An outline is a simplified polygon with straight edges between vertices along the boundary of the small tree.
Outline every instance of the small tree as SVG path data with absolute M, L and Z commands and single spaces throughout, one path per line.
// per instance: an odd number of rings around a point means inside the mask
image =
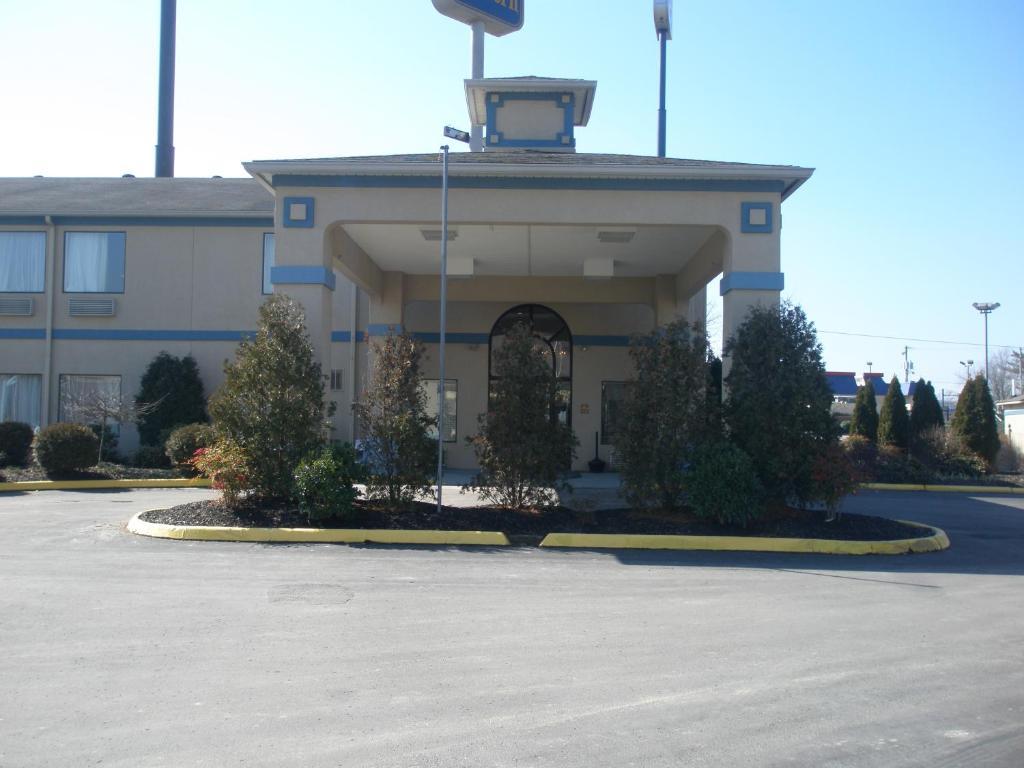
M 990 465 L 994 462 L 999 449 L 999 440 L 995 417 L 995 407 L 984 375 L 980 374 L 967 382 L 959 397 L 956 410 L 950 422 L 950 430 L 963 447 L 984 459 Z
M 275 295 L 267 300 L 259 309 L 259 328 L 255 337 L 239 344 L 234 362 L 225 363 L 225 381 L 209 402 L 216 432 L 237 449 L 230 455 L 244 457 L 245 466 L 240 468 L 253 492 L 260 497 L 281 499 L 291 496 L 294 470 L 302 457 L 322 446 L 326 424 L 322 368 L 314 359 L 301 305 L 284 295 Z
M 75 422 L 91 425 L 98 439 L 100 462 L 112 457 L 117 439 L 112 427 L 113 424 L 134 424 L 144 418 L 157 407 L 159 403 L 142 403 L 135 401 L 125 401 L 118 391 L 97 389 L 81 393 L 76 393 L 66 389 L 62 394 L 66 418 Z
M 486 499 L 504 508 L 520 511 L 551 505 L 558 498 L 551 492 L 559 487 L 559 474 L 571 461 L 577 441 L 570 427 L 560 422 L 555 415 L 556 382 L 550 358 L 544 357 L 527 325 L 517 323 L 508 331 L 502 344 L 494 350 L 492 370 L 495 377 L 488 412 L 479 417 L 479 433 L 468 440 L 474 448 L 481 470 L 470 485 Z
M 177 426 L 207 421 L 204 389 L 195 359 L 190 355 L 180 359 L 162 350 L 149 364 L 142 377 L 139 391 L 136 396 L 136 403 L 152 404 L 152 409 L 138 420 L 138 428 L 140 440 L 145 446 L 158 444 L 160 434 Z
M 725 345 L 724 354 L 731 359 L 732 367 L 726 379 L 727 399 L 724 405 L 725 421 L 730 440 L 743 449 L 753 462 L 770 505 L 778 507 L 793 499 L 800 503 L 815 500 L 817 492 L 813 474 L 815 462 L 837 438 L 837 427 L 830 412 L 833 395 L 825 375 L 821 346 L 818 342 L 814 326 L 798 306 L 784 303 L 780 307 L 754 306 L 747 318 Z
M 941 428 L 944 424 L 942 409 L 935 394 L 934 388 L 930 382 L 921 379 L 915 384 L 914 399 L 910 415 L 910 435 L 912 444 L 918 441 L 922 435 L 936 428 Z
M 865 438 L 873 442 L 877 441 L 878 425 L 879 419 L 874 388 L 869 380 L 864 386 L 858 388 L 851 417 L 849 431 L 851 435 L 857 435 Z
M 421 386 L 421 347 L 410 335 L 389 332 L 382 342 L 374 344 L 374 361 L 371 381 L 357 410 L 364 436 L 362 457 L 368 469 L 367 493 L 372 498 L 384 499 L 391 508 L 409 505 L 418 493 L 430 493 L 435 466 L 437 443 L 429 437 L 428 430 L 436 421 L 426 414 L 426 398 Z
M 627 395 L 615 428 L 615 449 L 622 480 L 623 496 L 634 506 L 658 506 L 664 509 L 679 508 L 684 502 L 689 469 L 699 445 L 716 437 L 717 417 L 709 413 L 708 388 L 714 379 L 709 364 L 710 358 L 706 336 L 692 331 L 685 321 L 677 320 L 644 336 L 634 337 L 629 352 L 635 371 L 635 378 L 626 389 Z M 718 413 L 716 404 L 713 413 Z
M 878 435 L 878 443 L 883 446 L 891 446 L 901 449 L 905 449 L 909 446 L 910 430 L 910 420 L 907 412 L 906 403 L 898 378 L 894 376 L 891 380 L 879 414 Z

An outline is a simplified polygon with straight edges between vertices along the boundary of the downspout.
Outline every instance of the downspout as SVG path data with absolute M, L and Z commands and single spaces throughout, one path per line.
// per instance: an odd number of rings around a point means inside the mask
M 351 372 L 350 405 L 350 441 L 354 446 L 357 432 L 357 417 L 356 406 L 358 402 L 357 387 L 358 380 L 356 367 L 357 363 L 357 332 L 358 310 L 358 286 L 353 282 L 351 287 L 349 368 Z
M 47 214 L 44 218 L 47 228 L 47 251 L 48 269 L 46 295 L 45 355 L 42 381 L 43 399 L 42 397 L 40 426 L 46 426 L 51 422 L 49 417 L 51 394 L 50 383 L 52 366 L 53 326 L 55 297 L 56 226 L 51 216 Z

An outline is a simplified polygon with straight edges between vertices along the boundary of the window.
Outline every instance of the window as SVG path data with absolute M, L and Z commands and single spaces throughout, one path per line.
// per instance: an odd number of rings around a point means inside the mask
M 44 291 L 45 251 L 45 232 L 0 232 L 0 293 L 40 293 Z
M 603 381 L 601 399 L 601 443 L 606 445 L 614 443 L 616 436 L 616 422 L 620 415 L 622 406 L 625 400 L 627 383 L 619 381 Z
M 442 423 L 443 442 L 452 443 L 457 441 L 457 379 L 445 379 L 445 400 L 444 417 Z M 438 414 L 438 379 L 424 379 L 421 385 L 426 398 L 426 414 L 436 419 Z M 433 426 L 428 429 L 428 434 L 431 439 L 437 440 L 437 428 Z
M 126 235 L 122 232 L 68 232 L 65 236 L 64 267 L 64 291 L 71 293 L 123 293 L 125 277 L 125 249 Z
M 11 374 L 0 374 L 0 422 L 7 421 L 15 421 L 27 423 L 36 429 L 40 426 L 41 392 L 41 375 Z
M 117 416 L 121 408 L 121 377 L 116 375 L 61 375 L 59 380 L 60 384 L 59 403 L 59 421 L 90 424 L 99 423 L 105 419 L 116 429 Z
M 332 369 L 330 375 L 330 391 L 342 391 L 343 389 L 344 373 L 342 369 Z
M 262 294 L 273 294 L 273 285 L 270 278 L 271 269 L 275 264 L 275 235 L 272 233 L 265 233 L 263 237 L 263 277 Z

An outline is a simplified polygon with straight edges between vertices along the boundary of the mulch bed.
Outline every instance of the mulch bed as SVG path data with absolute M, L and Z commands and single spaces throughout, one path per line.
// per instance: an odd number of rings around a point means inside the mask
M 5 466 L 0 472 L 3 482 L 29 482 L 53 480 L 98 480 L 143 479 L 175 479 L 185 477 L 177 469 L 165 469 L 134 467 L 106 462 L 102 462 L 86 471 L 48 475 L 37 463 L 26 467 Z
M 889 519 L 855 514 L 843 515 L 836 522 L 827 522 L 823 511 L 789 509 L 744 528 L 722 526 L 681 512 L 665 513 L 627 509 L 576 511 L 561 507 L 534 514 L 524 514 L 487 507 L 444 507 L 440 516 L 435 505 L 421 502 L 404 511 L 387 510 L 370 502 L 357 502 L 357 511 L 346 521 L 320 523 L 315 527 L 385 529 L 502 531 L 516 543 L 537 543 L 545 534 L 555 532 L 586 533 L 664 534 L 840 539 L 845 540 L 880 540 L 914 538 L 924 535 L 922 529 L 905 525 Z M 219 499 L 187 503 L 165 510 L 147 512 L 142 515 L 144 521 L 176 525 L 247 527 L 311 527 L 308 518 L 295 508 L 285 506 L 273 508 L 253 507 L 227 508 Z

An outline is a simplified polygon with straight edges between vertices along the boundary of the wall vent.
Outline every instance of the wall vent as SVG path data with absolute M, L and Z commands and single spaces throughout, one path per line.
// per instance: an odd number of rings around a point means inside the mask
M 34 300 L 31 298 L 0 298 L 0 315 L 7 316 L 32 316 L 34 313 Z
M 77 317 L 86 317 L 115 316 L 116 304 L 114 299 L 75 298 L 69 298 L 69 315 Z

